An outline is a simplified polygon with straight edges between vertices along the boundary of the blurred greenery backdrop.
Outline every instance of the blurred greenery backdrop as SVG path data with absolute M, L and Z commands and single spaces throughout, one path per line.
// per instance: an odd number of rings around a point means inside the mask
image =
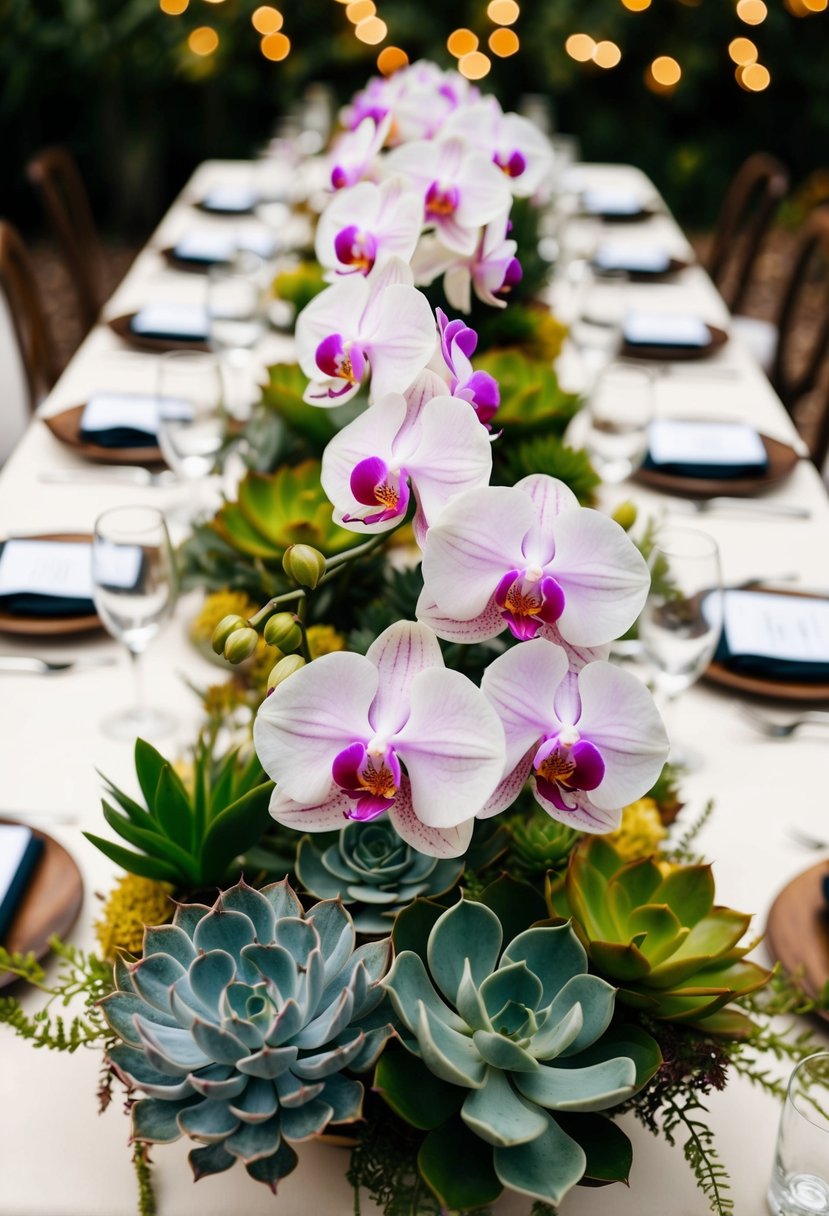
M 447 66 L 454 62 L 446 47 L 447 35 L 460 26 L 475 31 L 484 51 L 493 29 L 485 0 L 376 0 L 377 12 L 389 29 L 382 45 L 360 42 L 343 4 L 332 0 L 266 0 L 280 7 L 291 52 L 280 62 L 266 60 L 251 19 L 259 0 L 0 0 L 0 131 L 6 167 L 0 183 L 0 211 L 29 227 L 35 212 L 22 170 L 26 159 L 45 144 L 66 142 L 78 157 L 102 225 L 121 233 L 146 231 L 199 160 L 209 156 L 248 156 L 267 139 L 277 119 L 311 80 L 328 81 L 342 101 L 374 71 L 378 52 L 389 43 L 404 49 L 412 61 L 426 55 Z M 779 154 L 799 181 L 826 162 L 829 143 L 828 0 L 750 0 L 749 11 L 733 0 L 522 0 L 514 28 L 521 46 L 510 58 L 492 57 L 492 69 L 481 84 L 513 107 L 527 91 L 552 95 L 558 129 L 577 133 L 586 158 L 637 162 L 653 177 L 683 221 L 698 226 L 710 222 L 729 177 L 744 156 L 760 147 Z M 753 93 L 739 86 L 728 47 L 737 36 L 751 39 L 771 77 L 768 87 Z M 573 59 L 564 48 L 573 32 L 615 43 L 622 57 L 611 69 Z M 671 56 L 680 64 L 682 76 L 672 92 L 655 92 L 644 83 L 648 66 L 656 56 Z M 187 45 L 192 30 L 207 26 L 215 30 L 219 43 L 209 55 L 196 55 Z

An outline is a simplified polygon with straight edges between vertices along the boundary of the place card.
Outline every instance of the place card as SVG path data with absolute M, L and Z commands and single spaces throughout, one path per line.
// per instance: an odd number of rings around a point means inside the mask
M 92 547 L 90 542 L 63 542 L 32 539 L 11 539 L 4 542 L 0 556 L 0 597 L 24 594 L 55 596 L 92 601 L 93 589 L 91 555 Z
M 594 267 L 601 271 L 623 271 L 635 274 L 664 274 L 671 268 L 671 257 L 665 249 L 657 246 L 647 246 L 618 241 L 609 241 L 599 244 L 593 259 Z
M 654 419 L 648 428 L 648 445 L 651 464 L 658 466 L 714 466 L 714 471 L 721 466 L 723 470 L 737 468 L 741 470 L 760 472 L 768 467 L 767 452 L 757 431 L 746 424 L 666 419 Z
M 630 313 L 624 322 L 623 333 L 624 341 L 631 345 L 656 345 L 688 347 L 704 347 L 710 344 L 711 336 L 708 328 L 701 318 L 689 314 L 636 311 Z
M 808 664 L 829 664 L 829 600 L 761 592 L 726 591 L 724 595 L 724 630 L 729 652 L 732 656 L 749 655 L 766 659 Z
M 630 216 L 638 216 L 644 209 L 644 204 L 640 192 L 633 190 L 602 188 L 593 188 L 583 191 L 581 198 L 581 204 L 584 211 L 590 215 L 619 217 Z
M 155 442 L 161 418 L 188 421 L 194 416 L 191 404 L 184 399 L 137 394 L 102 392 L 93 395 L 84 409 L 80 423 L 80 430 L 83 437 L 93 441 L 116 431 L 119 435 L 133 434 L 141 441 Z
M 24 825 L 10 824 L 0 824 L 0 942 L 4 942 L 16 911 L 22 900 L 43 850 L 43 841 Z
M 131 329 L 136 335 L 147 337 L 176 338 L 184 340 L 199 341 L 206 340 L 208 329 L 207 311 L 203 306 L 175 303 L 165 303 L 159 302 L 144 306 L 131 319 Z
M 208 210 L 225 213 L 246 214 L 253 210 L 259 200 L 258 195 L 249 187 L 236 184 L 216 184 L 208 189 L 201 200 L 201 206 Z
M 209 229 L 192 229 L 182 235 L 173 248 L 173 255 L 180 260 L 203 263 L 207 265 L 231 262 L 238 252 L 250 252 L 266 260 L 274 256 L 277 246 L 276 235 L 265 229 L 241 233 L 234 236 Z

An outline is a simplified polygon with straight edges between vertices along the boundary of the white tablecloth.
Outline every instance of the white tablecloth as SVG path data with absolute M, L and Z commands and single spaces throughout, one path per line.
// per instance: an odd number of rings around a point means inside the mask
M 680 734 L 693 740 L 706 763 L 683 783 L 688 822 L 712 795 L 718 807 L 699 844 L 715 862 L 719 901 L 755 913 L 758 930 L 777 889 L 813 861 L 786 833 L 789 823 L 829 836 L 825 794 L 826 746 L 817 733 L 778 743 L 763 739 L 739 719 L 732 696 L 702 684 L 682 699 L 679 714 Z M 0 1027 L 0 1216 L 133 1216 L 136 1192 L 127 1146 L 128 1126 L 117 1101 L 103 1117 L 96 1114 L 97 1053 L 81 1051 L 71 1057 L 35 1050 Z M 132 688 L 125 655 L 117 666 L 52 678 L 0 675 L 0 765 L 3 812 L 37 812 L 41 826 L 68 814 L 77 822 L 50 827 L 76 857 L 86 878 L 86 904 L 72 940 L 89 947 L 99 894 L 110 887 L 114 868 L 80 836 L 81 827 L 101 831 L 100 782 L 94 769 L 135 790 L 130 747 L 107 739 L 98 726 L 104 714 L 130 701 Z M 302 1146 L 299 1170 L 281 1185 L 278 1200 L 239 1167 L 193 1186 L 186 1161 L 187 1143 L 153 1149 L 160 1216 L 224 1216 L 228 1211 L 296 1216 L 350 1216 L 352 1205 L 344 1151 L 316 1144 Z M 709 514 L 702 525 L 720 542 L 726 582 L 795 572 L 802 588 L 829 588 L 829 506 L 817 472 L 805 459 L 772 498 L 810 507 L 810 520 L 751 519 Z M 104 485 L 47 485 L 38 480 L 42 471 L 83 466 L 37 419 L 0 475 L 0 535 L 57 530 L 89 530 L 102 508 L 139 501 L 163 506 L 175 500 L 176 491 Z M 748 353 L 733 339 L 713 361 L 657 380 L 659 413 L 747 419 L 769 435 L 800 444 L 781 404 Z M 594 1216 L 611 1205 L 616 1216 L 699 1216 L 708 1208 L 680 1154 L 627 1119 L 624 1124 L 636 1147 L 630 1188 L 576 1189 L 561 1206 L 566 1216 Z M 775 1102 L 735 1077 L 725 1092 L 711 1097 L 711 1122 L 731 1178 L 738 1216 L 759 1216 L 763 1207 L 779 1113 Z M 168 270 L 158 251 L 203 218 L 188 205 L 210 183 L 247 179 L 249 165 L 209 161 L 201 166 L 105 310 L 112 317 L 155 299 L 200 301 L 205 279 Z M 178 735 L 163 742 L 165 751 L 191 743 L 199 717 L 199 705 L 182 680 L 182 672 L 197 684 L 215 680 L 217 671 L 191 649 L 185 632 L 199 599 L 190 596 L 145 658 L 150 697 L 179 716 Z M 46 415 L 83 401 L 93 389 L 123 386 L 125 376 L 136 389 L 152 389 L 156 358 L 127 352 L 107 327 L 93 330 L 43 407 Z M 692 266 L 671 285 L 630 287 L 634 303 L 700 313 L 711 323 L 728 323 L 724 306 L 702 270 Z M 114 642 L 96 635 L 91 640 L 34 644 L 0 636 L 0 652 L 62 657 L 95 652 L 119 653 Z M 605 506 L 633 496 L 643 512 L 686 518 L 682 506 L 639 488 L 605 489 Z M 623 188 L 646 184 L 639 171 L 625 166 L 589 166 L 585 183 Z M 668 214 L 649 221 L 652 230 L 681 253 L 688 245 Z M 496 1205 L 501 1216 L 523 1216 L 532 1204 L 512 1196 Z M 271 359 L 290 357 L 290 341 L 273 337 L 265 354 Z M 731 369 L 725 378 L 714 377 L 715 367 Z

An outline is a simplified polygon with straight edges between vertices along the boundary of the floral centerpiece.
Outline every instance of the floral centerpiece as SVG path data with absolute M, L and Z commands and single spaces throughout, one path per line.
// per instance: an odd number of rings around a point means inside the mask
M 2 997 L 0 1018 L 40 1046 L 104 1049 L 103 1106 L 116 1079 L 126 1087 L 142 1213 L 154 1212 L 148 1149 L 186 1136 L 196 1179 L 238 1166 L 271 1189 L 301 1164 L 301 1142 L 333 1133 L 348 1140 L 356 1209 L 362 1187 L 388 1212 L 483 1212 L 507 1189 L 526 1196 L 535 1213 L 551 1212 L 574 1186 L 628 1180 L 633 1150 L 614 1116 L 627 1110 L 683 1146 L 714 1211 L 728 1210 L 726 1177 L 699 1111 L 730 1066 L 775 1089 L 750 1061 L 757 1047 L 798 1052 L 770 1030 L 766 1015 L 792 1001 L 748 955 L 748 916 L 716 905 L 710 868 L 689 854 L 693 831 L 672 843 L 663 824 L 677 811 L 666 733 L 647 688 L 609 661 L 610 644 L 634 624 L 649 589 L 646 561 L 620 523 L 583 504 L 592 487 L 576 454 L 556 447 L 556 418 L 568 415 L 547 357 L 541 379 L 526 378 L 526 354 L 476 362 L 477 332 L 462 316 L 473 299 L 501 309 L 523 279 L 509 220 L 514 200 L 542 202 L 551 150 L 531 126 L 452 74 L 422 63 L 370 85 L 353 100 L 329 159 L 332 196 L 318 223 L 315 249 L 327 283 L 296 318 L 297 367 L 273 368 L 263 397 L 277 425 L 237 493 L 184 547 L 188 577 L 222 588 L 205 606 L 194 631 L 238 672 L 204 693 L 206 724 L 185 767 L 138 740 L 134 762 L 143 803 L 108 782 L 103 815 L 112 835 L 88 837 L 124 872 L 97 926 L 106 960 L 58 945 L 62 968 L 52 983 L 34 961 L 1 953 L 0 964 L 45 990 L 50 1001 L 82 997 L 86 1008 L 69 1023 Z M 419 290 L 442 277 L 443 308 Z M 501 366 L 513 386 L 502 404 Z

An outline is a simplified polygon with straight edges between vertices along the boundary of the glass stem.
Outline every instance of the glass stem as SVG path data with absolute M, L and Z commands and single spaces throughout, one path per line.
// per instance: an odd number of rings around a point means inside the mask
M 135 707 L 137 716 L 143 716 L 146 708 L 143 672 L 140 652 L 134 651 L 128 648 L 133 674 Z

